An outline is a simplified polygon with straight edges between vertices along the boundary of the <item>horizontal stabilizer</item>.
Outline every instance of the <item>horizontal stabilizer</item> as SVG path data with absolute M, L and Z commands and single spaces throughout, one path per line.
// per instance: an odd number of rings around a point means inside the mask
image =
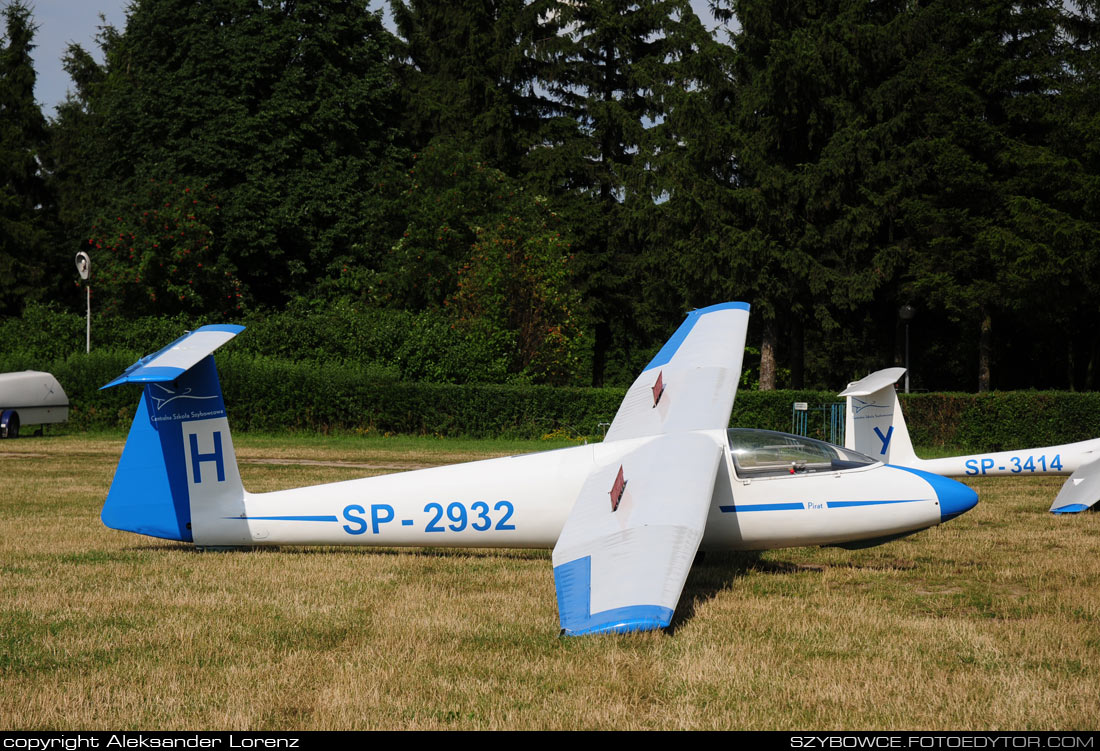
M 837 395 L 842 397 L 851 396 L 864 396 L 873 394 L 897 382 L 905 373 L 905 368 L 897 367 L 877 371 L 857 381 L 849 383 L 846 389 Z
M 197 364 L 214 351 L 244 330 L 244 326 L 228 324 L 203 326 L 184 335 L 162 349 L 139 360 L 127 369 L 124 373 L 101 388 L 104 389 L 124 383 L 161 383 L 174 381 Z
M 1100 460 L 1095 460 L 1087 464 L 1083 465 L 1071 474 L 1056 497 L 1050 509 L 1050 513 L 1075 513 L 1087 510 L 1100 500 Z
M 709 511 L 723 446 L 701 433 L 660 437 L 592 471 L 584 484 L 552 553 L 561 628 L 568 635 L 660 629 L 669 625 L 700 542 Z

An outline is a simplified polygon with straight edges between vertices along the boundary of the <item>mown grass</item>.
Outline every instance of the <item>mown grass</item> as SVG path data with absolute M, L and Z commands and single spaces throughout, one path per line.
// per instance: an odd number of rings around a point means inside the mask
M 560 640 L 548 551 L 424 550 L 301 548 L 216 554 L 103 528 L 97 517 L 123 443 L 120 435 L 58 435 L 0 443 L 0 566 L 5 594 L 0 601 L 0 729 L 146 728 L 303 729 L 358 728 L 890 729 L 1097 729 L 1100 682 L 1100 513 L 1057 518 L 1046 513 L 1060 478 L 987 478 L 972 481 L 982 500 L 977 508 L 949 524 L 876 548 L 855 552 L 820 548 L 709 555 L 693 568 L 670 632 Z M 541 442 L 480 445 L 430 439 L 282 438 L 235 435 L 246 487 L 259 491 L 386 472 L 380 466 L 435 464 L 547 447 Z

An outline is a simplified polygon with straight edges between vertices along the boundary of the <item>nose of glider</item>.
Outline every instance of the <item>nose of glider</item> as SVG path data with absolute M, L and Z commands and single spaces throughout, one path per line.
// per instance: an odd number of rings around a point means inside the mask
M 941 524 L 962 514 L 976 506 L 978 502 L 978 496 L 975 491 L 962 483 L 942 477 L 938 479 L 945 481 L 942 487 L 934 486 L 939 500 L 941 511 Z
M 976 506 L 978 502 L 978 495 L 974 490 L 962 483 L 939 475 L 925 472 L 920 472 L 925 480 L 931 484 L 936 494 L 941 510 L 941 524 L 962 514 Z
M 941 517 L 940 524 L 963 514 L 978 504 L 978 496 L 976 492 L 964 484 L 948 478 L 925 471 L 908 468 L 903 469 L 918 475 L 931 485 L 936 495 L 940 508 Z

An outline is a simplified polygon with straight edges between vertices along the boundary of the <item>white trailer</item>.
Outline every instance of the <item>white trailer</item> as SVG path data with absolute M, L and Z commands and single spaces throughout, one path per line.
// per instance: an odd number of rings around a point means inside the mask
M 0 438 L 16 438 L 22 426 L 64 422 L 68 416 L 69 404 L 67 396 L 57 379 L 50 372 L 26 371 L 0 374 Z

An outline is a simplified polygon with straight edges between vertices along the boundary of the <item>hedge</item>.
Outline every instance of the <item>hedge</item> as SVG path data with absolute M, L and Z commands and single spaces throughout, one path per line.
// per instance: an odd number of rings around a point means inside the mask
M 232 352 L 287 360 L 352 365 L 371 363 L 387 367 L 404 380 L 461 383 L 478 381 L 503 382 L 516 378 L 508 373 L 509 353 L 495 350 L 491 344 L 473 338 L 456 336 L 448 316 L 432 311 L 417 313 L 393 310 L 358 310 L 343 304 L 315 307 L 298 301 L 285 311 L 253 314 L 232 322 L 244 324 L 249 333 L 234 342 Z M 85 349 L 85 316 L 29 303 L 21 317 L 0 318 L 0 353 L 51 362 Z M 149 351 L 169 343 L 187 331 L 210 321 L 179 316 L 133 318 L 93 316 L 91 336 L 93 351 Z
M 216 357 L 231 423 L 236 430 L 350 431 L 455 436 L 536 438 L 552 433 L 599 438 L 626 391 L 621 388 L 558 388 L 546 386 L 401 382 L 394 368 L 288 361 L 229 351 Z M 901 396 L 914 445 L 976 452 L 1058 444 L 1100 436 L 1100 393 L 1036 392 L 997 392 L 989 394 L 922 394 Z M 29 369 L 52 371 L 66 390 L 71 403 L 70 422 L 74 428 L 128 427 L 137 403 L 136 387 L 98 390 L 137 359 L 138 352 L 95 352 L 47 361 L 21 354 L 0 355 L 0 372 Z M 792 402 L 801 401 L 815 405 L 838 401 L 833 391 L 743 391 L 738 394 L 730 425 L 789 431 Z

